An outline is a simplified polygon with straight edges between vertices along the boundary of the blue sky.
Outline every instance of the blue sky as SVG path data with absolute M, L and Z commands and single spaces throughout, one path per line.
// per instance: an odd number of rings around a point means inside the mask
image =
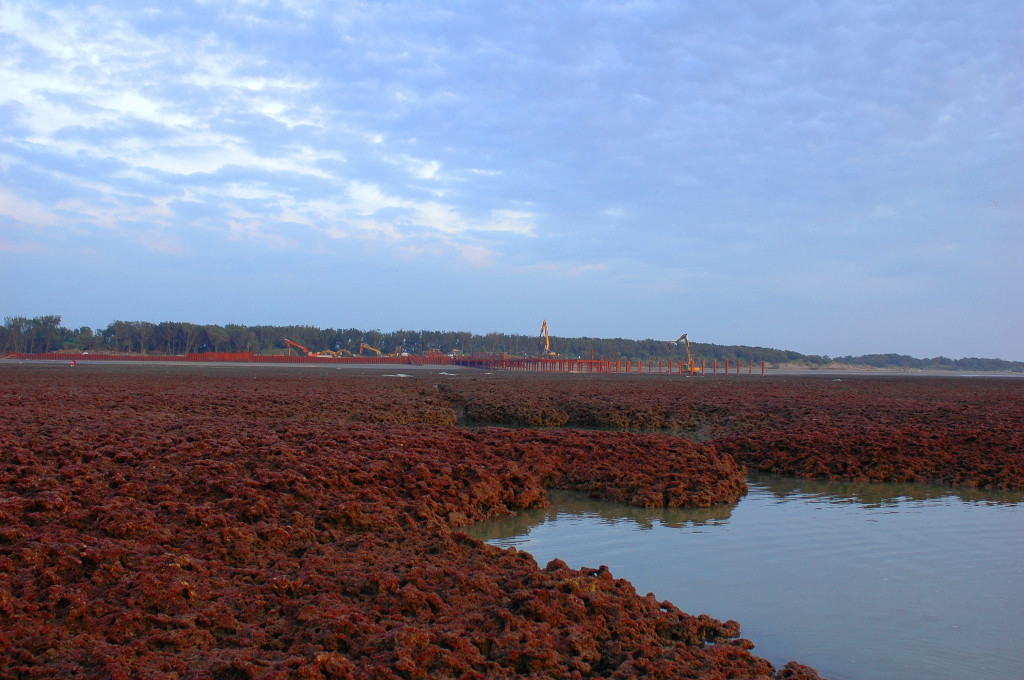
M 0 6 L 0 315 L 61 314 L 68 327 L 132 320 L 538 333 L 545 318 L 553 335 L 675 339 L 685 331 L 693 341 L 764 346 L 834 356 L 880 352 L 1024 360 L 1024 59 L 1024 6 L 1014 1 L 945 2 L 312 2 L 269 0 L 144 3 L 5 0 Z

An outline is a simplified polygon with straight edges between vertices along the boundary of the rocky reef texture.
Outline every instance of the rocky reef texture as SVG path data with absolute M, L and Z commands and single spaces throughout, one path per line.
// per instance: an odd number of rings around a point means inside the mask
M 926 482 L 987 489 L 1024 489 L 1024 380 L 1015 378 L 886 376 L 850 377 L 819 376 L 747 377 L 586 376 L 514 375 L 505 380 L 478 378 L 451 382 L 440 387 L 466 422 L 480 424 L 586 427 L 674 434 L 707 443 L 744 465 L 767 472 L 812 478 L 859 481 Z
M 743 468 L 711 446 L 664 434 L 455 427 L 457 404 L 442 394 L 436 378 L 175 367 L 0 366 L 0 559 L 0 678 L 266 678 L 816 678 L 813 670 L 792 663 L 780 670 L 753 654 L 735 622 L 685 614 L 673 604 L 642 595 L 603 568 L 575 570 L 556 560 L 541 568 L 525 553 L 488 546 L 457 531 L 468 522 L 545 503 L 544 487 L 568 488 L 641 505 L 702 505 L 735 501 L 744 490 Z
M 574 570 L 557 560 L 540 567 L 528 554 L 484 545 L 457 530 L 472 521 L 546 504 L 544 488 L 562 488 L 639 506 L 702 507 L 734 502 L 745 492 L 745 468 L 825 479 L 939 482 L 964 487 L 1024 489 L 1024 382 L 1010 379 L 920 378 L 565 376 L 419 371 L 413 375 L 303 368 L 3 364 L 0 372 L 0 679 L 72 677 L 85 679 L 156 678 L 779 678 L 814 680 L 816 672 L 795 662 L 778 669 L 752 653 L 736 622 L 689 615 L 599 568 Z

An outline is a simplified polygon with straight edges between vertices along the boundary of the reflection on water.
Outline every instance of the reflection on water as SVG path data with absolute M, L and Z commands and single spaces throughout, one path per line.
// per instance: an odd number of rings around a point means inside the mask
M 747 481 L 767 489 L 781 498 L 793 496 L 817 496 L 836 502 L 854 502 L 862 505 L 877 507 L 909 501 L 923 501 L 954 497 L 964 502 L 994 504 L 1015 504 L 1024 502 L 1024 492 L 1014 491 L 997 491 L 957 488 L 916 483 L 834 482 L 793 478 L 752 471 L 748 476 Z
M 529 533 L 532 527 L 548 522 L 553 522 L 561 515 L 580 518 L 591 518 L 605 525 L 628 523 L 638 530 L 651 530 L 656 524 L 671 527 L 683 527 L 688 525 L 721 523 L 729 519 L 733 505 L 721 505 L 708 509 L 648 509 L 596 501 L 583 493 L 550 489 L 546 492 L 551 506 L 547 508 L 520 511 L 514 516 L 470 526 L 464 529 L 469 535 L 484 541 L 513 537 Z
M 831 483 L 752 474 L 749 494 L 736 505 L 697 510 L 647 509 L 595 501 L 580 494 L 550 491 L 551 507 L 469 527 L 471 536 L 528 551 L 543 565 L 557 556 L 573 567 L 607 565 L 614 576 L 630 580 L 640 593 L 652 592 L 690 612 L 740 621 L 743 635 L 756 643 L 755 652 L 780 666 L 792 658 L 811 665 L 833 680 L 1003 678 L 1020 677 L 1024 662 L 1024 630 L 1019 621 L 1024 608 L 1024 494 L 967 490 L 912 484 Z

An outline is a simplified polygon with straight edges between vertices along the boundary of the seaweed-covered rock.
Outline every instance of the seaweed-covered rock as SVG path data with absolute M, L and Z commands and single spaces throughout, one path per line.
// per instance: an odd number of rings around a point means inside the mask
M 742 494 L 742 471 L 725 455 L 685 440 L 635 433 L 483 429 L 477 431 L 427 423 L 437 394 L 416 381 L 393 381 L 383 390 L 394 403 L 368 398 L 366 418 L 351 407 L 372 385 L 364 376 L 327 378 L 273 374 L 166 373 L 141 367 L 125 372 L 0 369 L 0 395 L 8 405 L 0 433 L 0 679 L 69 677 L 114 678 L 649 677 L 770 677 L 776 669 L 750 652 L 735 623 L 687 615 L 671 604 L 643 596 L 604 569 L 573 570 L 556 562 L 541 570 L 529 554 L 488 546 L 457 531 L 457 526 L 492 515 L 544 504 L 544 485 L 586 489 L 595 495 L 647 504 L 701 504 Z

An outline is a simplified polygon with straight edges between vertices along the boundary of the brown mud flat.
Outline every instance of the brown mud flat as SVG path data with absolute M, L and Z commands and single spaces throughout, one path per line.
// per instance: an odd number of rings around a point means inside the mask
M 734 382 L 485 375 L 390 377 L 373 374 L 199 368 L 0 366 L 0 611 L 0 678 L 275 678 L 570 677 L 814 678 L 813 670 L 794 663 L 780 670 L 752 654 L 736 623 L 686 614 L 600 569 L 571 570 L 557 560 L 541 568 L 526 554 L 482 544 L 457 531 L 468 522 L 546 503 L 544 487 L 567 488 L 638 505 L 702 506 L 735 501 L 746 489 L 739 459 L 757 452 L 760 467 L 824 456 L 800 432 L 842 429 L 851 444 L 908 420 L 931 438 L 910 457 L 954 443 L 966 449 L 942 458 L 940 476 L 1020 488 L 1021 383 L 928 386 L 924 395 L 899 385 L 868 385 L 849 390 L 817 381 Z M 574 414 L 560 426 L 600 429 L 540 429 L 517 427 L 555 409 Z M 515 426 L 468 429 L 455 423 L 499 411 L 502 402 L 515 412 L 484 423 Z M 884 446 L 863 446 L 875 458 L 884 458 Z M 952 476 L 949 467 L 962 462 L 967 470 Z

